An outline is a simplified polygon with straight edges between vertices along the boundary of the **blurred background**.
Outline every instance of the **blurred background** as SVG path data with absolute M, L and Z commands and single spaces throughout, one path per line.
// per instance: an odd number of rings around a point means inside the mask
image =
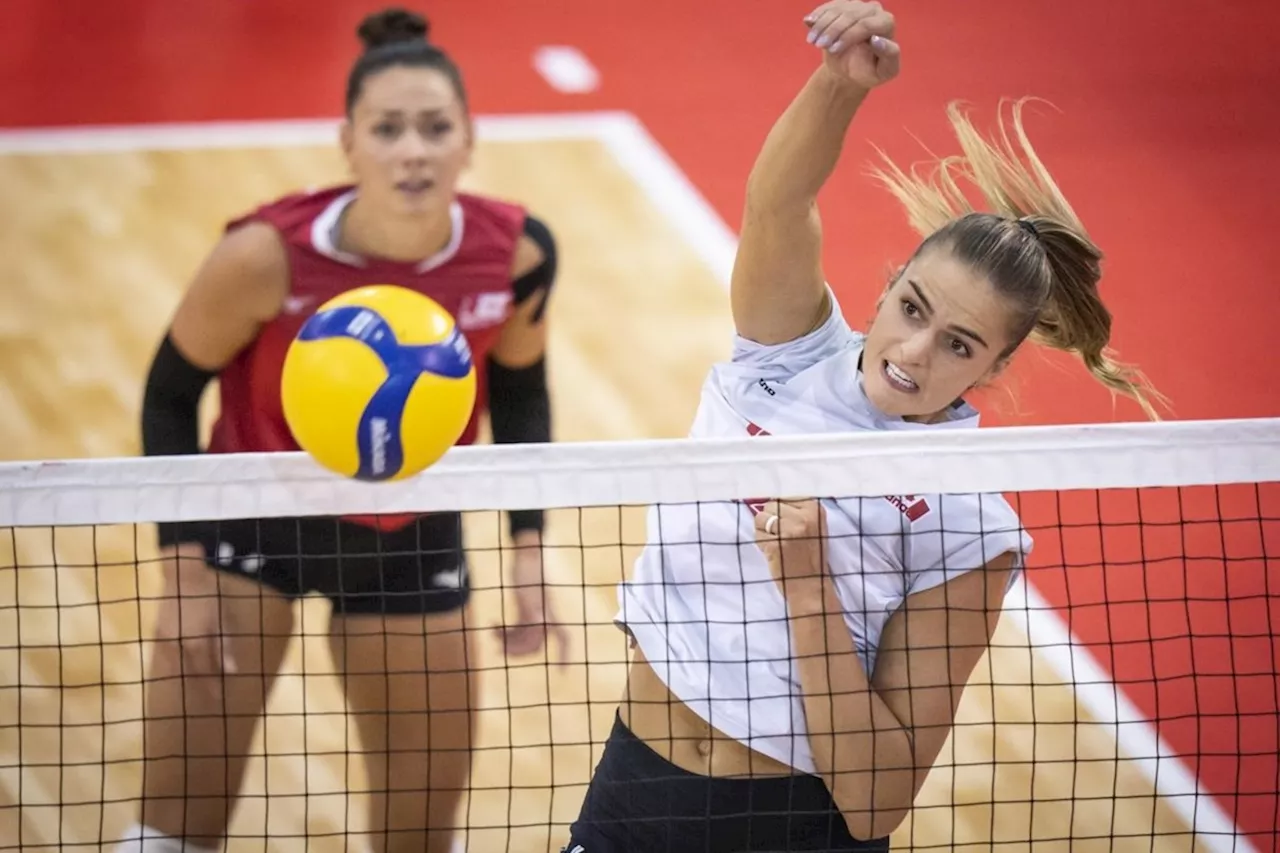
M 188 279 L 229 218 L 285 192 L 345 179 L 334 130 L 362 16 L 387 4 L 349 0 L 63 0 L 4 0 L 0 44 L 0 401 L 0 459 L 130 456 L 139 452 L 136 426 L 147 362 Z M 1036 147 L 1107 257 L 1102 289 L 1114 317 L 1118 355 L 1142 366 L 1182 419 L 1280 416 L 1275 344 L 1280 318 L 1280 172 L 1280 7 L 1258 0 L 1224 2 L 907 0 L 894 6 L 904 53 L 902 77 L 871 97 L 854 124 L 841 166 L 822 197 L 827 273 L 852 324 L 871 314 L 884 277 L 916 244 L 895 202 L 864 176 L 878 146 L 902 163 L 954 151 L 943 108 L 956 98 L 970 103 L 979 127 L 991 127 L 1001 98 L 1039 96 L 1026 121 Z M 705 366 L 726 351 L 728 327 L 723 287 L 749 169 L 766 132 L 817 62 L 800 22 L 810 5 L 792 0 L 548 0 L 437 0 L 408 6 L 430 17 L 433 37 L 461 65 L 482 133 L 471 186 L 530 205 L 562 238 L 564 279 L 553 314 L 558 439 L 674 437 L 686 430 Z M 1280 573 L 1261 560 L 1252 569 L 1171 579 L 1156 567 L 1109 573 L 1065 570 L 1036 575 L 1037 593 L 1056 606 L 1095 600 L 1101 606 L 1068 610 L 1068 628 L 1141 717 L 1149 720 L 1224 814 L 1261 849 L 1278 849 L 1277 676 Z M 1080 423 L 1143 419 L 1137 405 L 1113 400 L 1071 361 L 1028 351 L 997 390 L 978 400 L 988 425 Z M 0 848 L 13 845 L 15 777 L 7 778 Z M 1178 586 L 1176 608 L 1145 603 L 1171 582 Z M 1024 820 L 1009 838 L 1015 847 L 1029 838 Z M 1091 830 L 1115 834 L 1116 818 Z M 1118 633 L 1138 645 L 1116 651 Z

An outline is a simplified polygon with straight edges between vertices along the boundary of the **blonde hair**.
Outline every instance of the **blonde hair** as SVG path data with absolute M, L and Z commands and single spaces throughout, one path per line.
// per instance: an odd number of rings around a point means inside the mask
M 1095 378 L 1112 391 L 1134 399 L 1152 421 L 1160 419 L 1154 403 L 1168 403 L 1136 367 L 1117 361 L 1110 347 L 1112 316 L 1098 294 L 1102 256 L 1032 146 L 1021 122 L 1025 100 L 1012 103 L 1012 130 L 1017 149 L 1003 120 L 994 140 L 982 137 L 957 102 L 949 104 L 947 115 L 964 154 L 937 159 L 931 171 L 923 174 L 918 166 L 906 173 L 881 152 L 886 167 L 871 172 L 904 205 L 910 225 L 925 238 L 915 254 L 930 248 L 944 248 L 988 278 L 1014 307 L 1016 318 L 1008 356 L 1028 337 L 1040 344 L 1077 355 Z M 990 212 L 976 212 L 957 181 L 965 180 L 978 190 Z

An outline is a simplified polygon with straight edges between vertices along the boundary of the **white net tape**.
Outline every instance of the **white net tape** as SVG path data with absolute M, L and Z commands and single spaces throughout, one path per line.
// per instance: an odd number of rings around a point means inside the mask
M 459 447 L 418 477 L 394 483 L 362 483 L 334 476 L 302 454 L 234 454 L 179 458 L 96 459 L 0 464 L 0 526 L 66 525 L 308 515 L 589 507 L 743 499 L 755 495 L 827 495 L 864 496 L 1185 486 L 1280 481 L 1280 418 L 1007 428 L 887 434 L 870 434 Z

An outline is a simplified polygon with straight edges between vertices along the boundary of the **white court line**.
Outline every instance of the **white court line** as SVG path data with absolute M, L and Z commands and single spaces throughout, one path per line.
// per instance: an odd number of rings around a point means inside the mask
M 1194 773 L 1107 675 L 1088 650 L 1033 588 L 1020 582 L 1009 594 L 1007 613 L 1027 635 L 1030 642 L 1073 688 L 1080 702 L 1098 723 L 1110 726 L 1121 752 L 1132 760 L 1208 849 L 1218 852 L 1253 853 L 1257 848 L 1242 834 L 1216 800 L 1201 787 Z M 532 115 L 477 116 L 477 133 L 485 141 L 527 141 L 594 138 L 604 143 L 661 212 L 665 213 L 722 284 L 728 286 L 736 245 L 735 234 L 635 116 L 623 111 Z M 338 120 L 318 120 L 38 129 L 0 132 L 0 154 L 41 153 L 92 153 L 113 151 L 305 146 L 336 143 Z
M 87 154 L 149 150 L 190 150 L 295 147 L 337 145 L 340 119 L 260 121 L 42 128 L 0 130 L 0 154 Z M 607 135 L 611 127 L 635 121 L 628 114 L 605 112 L 544 114 L 486 115 L 476 116 L 477 135 L 488 141 L 528 141 L 578 139 L 599 139 Z

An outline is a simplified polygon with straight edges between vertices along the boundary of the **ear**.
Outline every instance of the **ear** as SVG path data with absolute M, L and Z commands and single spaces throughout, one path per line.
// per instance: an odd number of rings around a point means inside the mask
M 472 165 L 472 159 L 476 139 L 474 122 L 472 117 L 469 113 L 465 116 L 464 127 L 466 136 L 465 155 L 462 168 L 467 169 Z
M 344 119 L 339 128 L 339 136 L 340 146 L 344 155 L 348 161 L 349 167 L 352 156 L 354 144 L 354 129 L 351 123 L 350 119 Z

